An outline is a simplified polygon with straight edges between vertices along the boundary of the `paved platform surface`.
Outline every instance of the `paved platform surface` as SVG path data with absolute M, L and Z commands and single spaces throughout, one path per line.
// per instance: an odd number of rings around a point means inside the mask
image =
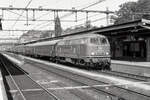
M 8 100 L 6 93 L 5 87 L 4 84 L 2 74 L 0 69 L 0 100 Z
M 139 66 L 146 67 L 150 67 L 150 62 L 139 62 L 127 61 L 113 60 L 111 60 L 111 63 L 119 64 L 123 64 L 133 66 Z
M 111 61 L 111 67 L 113 71 L 126 72 L 127 73 L 139 75 L 144 76 L 150 77 L 150 62 L 140 62 L 126 61 L 112 60 Z

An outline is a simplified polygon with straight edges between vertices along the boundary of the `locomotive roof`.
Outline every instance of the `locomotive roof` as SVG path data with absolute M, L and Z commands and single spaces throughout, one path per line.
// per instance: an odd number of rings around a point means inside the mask
M 106 37 L 103 35 L 97 34 L 93 32 L 91 33 L 78 35 L 68 36 L 63 39 L 65 40 L 72 39 L 76 39 L 89 37 L 98 37 L 96 36 L 101 37 Z
M 40 46 L 43 45 L 41 46 L 46 45 L 51 45 L 55 44 L 59 41 L 61 40 L 59 39 L 55 40 L 47 41 L 38 42 L 30 44 L 27 44 L 27 46 Z

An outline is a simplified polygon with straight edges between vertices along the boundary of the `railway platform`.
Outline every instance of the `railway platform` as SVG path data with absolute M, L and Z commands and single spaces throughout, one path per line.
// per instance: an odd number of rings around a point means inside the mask
M 78 90 L 88 90 L 95 89 L 95 88 L 109 93 L 115 95 L 115 97 L 119 98 L 119 96 L 124 98 L 128 98 L 125 100 L 149 100 L 150 96 L 150 89 L 149 82 L 140 81 L 134 82 L 136 81 L 127 80 L 122 78 L 112 77 L 114 76 L 100 74 L 100 72 L 96 72 L 85 70 L 83 70 L 76 68 L 62 65 L 48 62 L 48 61 L 41 60 L 23 56 L 22 55 L 8 54 L 3 54 L 4 56 L 8 58 L 29 73 L 29 75 L 37 75 L 33 77 L 37 78 L 37 76 L 43 74 L 43 72 L 40 72 L 40 74 L 38 69 L 36 73 L 35 69 L 36 69 L 39 67 L 44 69 L 44 73 L 46 70 L 50 73 L 48 74 L 44 74 L 46 75 L 43 77 L 42 75 L 42 80 L 41 77 L 40 79 L 41 75 L 37 81 L 50 90 L 55 91 L 69 91 L 70 97 L 71 99 L 73 95 L 81 97 L 86 97 L 86 99 L 84 100 L 95 100 L 93 99 L 87 99 L 90 96 L 82 92 L 82 96 L 81 95 L 81 91 Z M 112 60 L 112 67 L 114 66 L 113 64 L 124 64 L 126 65 L 131 62 L 126 62 L 116 61 Z M 73 80 L 73 84 L 72 86 L 72 82 L 68 81 L 66 81 L 66 79 Z M 54 75 L 54 76 L 51 81 L 50 78 L 51 76 L 52 78 L 53 74 L 58 74 L 56 75 Z M 28 92 L 29 89 L 24 89 L 22 90 Z M 113 100 L 122 100 L 120 99 L 112 99 Z M 61 96 L 57 94 L 58 97 L 61 98 Z M 37 89 L 32 89 L 32 91 L 35 90 L 37 91 Z M 62 78 L 59 79 L 59 77 L 57 75 L 58 75 Z M 108 97 L 108 95 L 105 95 L 105 97 Z M 48 80 L 45 78 L 43 78 L 46 77 L 48 78 Z M 54 84 L 59 86 L 57 86 L 55 87 Z M 93 91 L 92 92 L 92 94 L 95 94 Z M 104 83 L 99 83 L 102 81 Z M 68 83 L 66 85 L 65 81 L 66 82 Z M 84 79 L 84 83 L 83 85 L 83 81 Z M 65 96 L 67 95 L 63 95 L 63 97 Z M 134 63 L 133 66 L 135 66 Z M 147 65 L 146 69 L 148 67 Z M 55 76 L 57 77 L 55 78 L 54 78 Z M 100 96 L 100 94 L 97 95 Z M 109 97 L 111 97 L 110 94 Z M 110 99 L 108 99 L 108 100 L 112 100 Z M 51 87 L 46 87 L 49 86 Z M 10 91 L 13 92 L 15 91 Z M 63 79 L 62 77 L 63 75 Z M 52 84 L 52 88 L 51 86 Z
M 111 60 L 111 67 L 113 71 L 124 72 L 126 73 L 138 75 L 150 77 L 150 62 L 141 62 L 127 61 L 113 60 Z
M 5 87 L 4 84 L 4 82 L 1 69 L 0 67 L 0 100 L 8 100 Z

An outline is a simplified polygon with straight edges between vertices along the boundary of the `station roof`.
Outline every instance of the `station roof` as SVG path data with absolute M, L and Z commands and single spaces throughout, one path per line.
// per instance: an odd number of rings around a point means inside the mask
M 77 35 L 82 34 L 87 34 L 93 32 L 94 32 L 108 36 L 112 36 L 125 35 L 134 34 L 138 35 L 136 34 L 141 35 L 150 35 L 150 20 L 142 19 L 141 20 L 137 20 L 125 23 L 114 25 L 110 25 L 110 26 L 98 28 L 86 30 L 87 31 L 82 31 L 69 34 L 56 37 L 51 38 L 47 38 L 38 40 L 25 43 L 23 44 L 28 44 L 38 42 L 50 40 L 61 39 L 67 36 Z
M 96 32 L 101 33 L 99 34 L 109 35 L 107 36 L 112 35 L 110 36 L 117 35 L 127 35 L 131 34 L 138 35 L 150 35 L 149 33 L 150 31 L 150 20 L 142 19 L 140 20 L 138 20 L 126 23 L 115 25 L 110 26 L 97 29 L 96 28 Z
M 82 34 L 87 34 L 93 32 L 101 34 L 108 36 L 111 35 L 111 36 L 114 35 L 127 35 L 131 33 L 134 34 L 134 33 L 139 34 L 140 34 L 144 35 L 148 33 L 150 34 L 150 20 L 144 19 L 140 19 L 142 20 L 137 20 L 125 23 L 113 25 L 108 26 L 99 28 L 91 29 L 84 31 L 77 32 L 65 35 L 59 36 L 58 38 L 64 37 L 67 36 Z
M 150 20 L 142 19 L 140 20 L 138 20 L 125 23 L 114 25 L 112 25 L 105 27 L 98 28 L 89 30 L 83 31 L 76 33 L 72 33 L 75 34 L 82 34 L 90 32 L 94 32 L 108 36 L 117 35 L 126 35 L 131 34 L 146 35 L 150 35 Z

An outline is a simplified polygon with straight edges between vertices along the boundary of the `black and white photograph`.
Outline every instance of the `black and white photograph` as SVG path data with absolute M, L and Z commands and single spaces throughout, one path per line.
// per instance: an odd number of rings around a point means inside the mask
M 150 100 L 150 0 L 0 0 L 0 100 Z

